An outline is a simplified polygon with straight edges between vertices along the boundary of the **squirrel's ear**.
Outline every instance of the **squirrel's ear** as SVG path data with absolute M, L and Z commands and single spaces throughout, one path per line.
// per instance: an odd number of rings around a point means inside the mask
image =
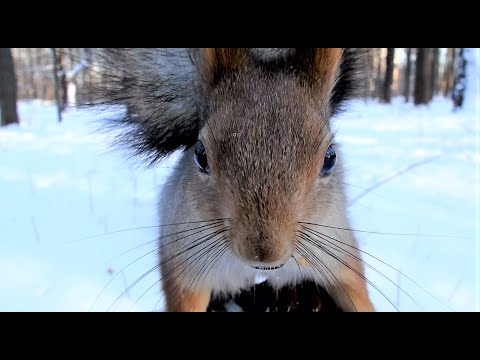
M 340 66 L 342 59 L 343 49 L 339 48 L 296 48 L 293 57 L 293 64 L 296 73 L 304 83 L 308 84 L 312 88 L 314 96 L 320 102 L 325 103 L 329 103 L 332 95 L 335 84 L 339 74 Z
M 250 67 L 258 67 L 267 73 L 288 72 L 299 78 L 302 83 L 312 88 L 314 96 L 321 101 L 329 102 L 332 114 L 337 113 L 344 101 L 356 95 L 357 91 L 365 82 L 363 77 L 366 73 L 364 70 L 366 53 L 365 49 L 339 48 L 284 48 L 280 49 L 266 48 L 251 49 L 237 48 L 204 48 L 198 50 L 198 68 L 203 79 L 209 84 L 214 86 L 223 78 L 228 77 L 242 69 Z
M 247 58 L 247 53 L 246 49 L 238 48 L 203 48 L 199 50 L 199 69 L 205 80 L 212 85 L 215 85 L 221 79 L 227 77 L 240 69 L 244 65 L 246 64 Z
M 313 88 L 316 95 L 320 99 L 328 99 L 333 114 L 339 111 L 343 103 L 350 98 L 358 95 L 358 91 L 365 83 L 364 79 L 365 71 L 365 59 L 367 55 L 366 50 L 362 49 L 342 48 L 300 48 L 295 50 L 294 61 L 300 72 L 304 78 Z
M 365 93 L 365 86 L 368 80 L 367 61 L 370 55 L 369 50 L 362 48 L 345 48 L 342 52 L 342 56 L 335 82 L 330 99 L 332 114 L 338 113 L 342 109 L 342 105 L 345 101 L 354 97 L 362 97 Z
M 126 111 L 117 111 L 105 125 L 106 129 L 121 129 L 116 142 L 132 149 L 134 154 L 144 157 L 148 162 L 153 163 L 178 149 L 189 148 L 197 142 L 200 125 L 200 104 L 197 74 L 189 49 L 164 49 L 148 48 L 116 49 L 91 49 L 97 66 L 101 68 L 102 81 L 96 87 L 93 105 L 114 106 L 120 110 L 124 106 Z
M 294 62 L 299 71 L 311 85 L 323 91 L 328 88 L 333 86 L 335 78 L 338 72 L 342 57 L 343 49 L 339 48 L 297 48 L 294 54 Z

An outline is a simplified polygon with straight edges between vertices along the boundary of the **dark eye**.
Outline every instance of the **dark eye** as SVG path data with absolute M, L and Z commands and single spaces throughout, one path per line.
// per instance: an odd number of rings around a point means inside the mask
M 336 162 L 336 155 L 335 151 L 332 146 L 329 146 L 329 147 L 325 155 L 323 167 L 321 171 L 321 176 L 326 176 L 330 174 L 335 166 Z
M 202 142 L 198 140 L 195 150 L 194 158 L 195 162 L 202 172 L 209 172 L 209 168 L 205 148 Z

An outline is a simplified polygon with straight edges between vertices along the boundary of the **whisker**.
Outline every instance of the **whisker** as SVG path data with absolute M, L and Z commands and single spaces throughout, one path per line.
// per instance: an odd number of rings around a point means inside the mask
M 140 244 L 115 256 L 109 259 L 106 263 L 107 263 L 113 260 L 129 253 L 139 248 L 152 243 L 157 242 L 162 239 L 175 235 L 204 228 L 203 230 L 188 235 L 175 240 L 169 243 L 164 244 L 160 247 L 155 249 L 157 250 L 164 246 L 183 239 L 190 236 L 194 235 L 207 230 L 210 230 L 220 225 L 224 221 L 218 221 L 217 223 L 204 225 L 190 229 L 168 234 L 154 240 Z
M 114 306 L 122 297 L 123 295 L 129 291 L 139 282 L 148 275 L 159 268 L 160 267 L 159 263 L 151 268 L 146 272 L 139 277 L 122 292 L 109 307 L 106 312 L 109 312 Z
M 391 283 L 397 288 L 410 298 L 414 303 L 423 309 L 425 309 L 416 301 L 415 301 L 413 297 L 396 283 L 387 276 L 370 264 L 365 261 L 359 257 L 352 254 L 339 246 L 332 243 L 326 239 L 318 235 L 316 236 L 318 236 L 323 240 L 333 245 L 328 245 L 318 240 L 321 245 L 329 247 L 346 255 L 357 260 L 380 275 Z M 312 238 L 311 238 L 313 240 L 317 240 Z
M 389 298 L 371 281 L 365 276 L 355 269 L 349 264 L 345 261 L 333 253 L 321 244 L 316 244 L 312 242 L 309 242 L 313 245 L 321 250 L 325 253 L 333 258 L 342 264 L 358 276 L 369 284 L 381 294 L 396 310 L 398 313 L 399 311 L 398 309 Z
M 156 186 L 151 189 L 144 192 L 139 195 L 139 198 L 142 198 L 147 194 L 165 185 L 178 182 L 180 181 L 184 181 L 188 179 L 189 178 L 181 178 L 181 179 L 169 181 L 161 184 L 156 185 Z
M 229 248 L 228 244 L 226 244 L 222 249 L 220 253 L 217 255 L 212 264 L 203 278 L 201 286 L 203 286 L 204 283 L 208 276 L 208 275 L 218 261 L 218 260 L 222 258 L 222 257 Z
M 90 308 L 89 312 L 95 305 L 108 286 L 125 270 L 132 265 L 138 261 L 144 258 L 150 254 L 159 250 L 163 247 L 172 243 L 188 237 L 189 235 L 185 236 L 185 237 L 178 239 L 166 244 L 164 244 L 150 251 L 134 260 L 125 266 L 118 272 L 113 276 L 105 286 L 100 293 L 95 299 L 93 303 L 90 307 Z M 195 240 L 192 244 L 196 242 L 201 241 L 200 244 L 205 240 L 201 240 L 209 236 L 212 234 L 207 234 Z M 226 230 L 228 228 L 226 228 L 215 231 L 213 234 L 220 233 Z M 199 245 L 199 244 L 195 245 L 195 246 Z
M 302 275 L 302 271 L 300 266 L 297 260 L 294 255 L 293 253 L 292 256 L 292 257 L 297 265 L 298 268 L 300 273 L 300 276 L 303 280 L 304 276 Z
M 215 247 L 210 250 L 214 252 L 212 258 L 209 262 L 205 262 L 201 267 L 195 276 L 192 280 L 188 287 L 188 291 L 190 291 L 191 287 L 195 290 L 197 286 L 199 281 L 204 273 L 208 269 L 202 282 L 202 286 L 210 270 L 214 265 L 220 256 L 228 246 L 228 244 L 221 241 L 227 239 L 225 235 Z
M 337 181 L 337 183 L 338 183 L 353 187 L 363 190 L 366 190 L 366 188 L 356 185 L 342 181 Z M 381 196 L 374 192 L 372 192 L 372 195 L 378 198 L 383 199 L 386 197 L 382 196 Z
M 300 242 L 300 244 L 308 254 L 318 261 L 318 263 L 322 265 L 325 269 L 325 270 L 329 272 L 329 273 L 338 286 L 339 285 L 342 290 L 347 296 L 350 302 L 354 308 L 357 313 L 359 311 L 358 310 L 355 305 L 349 294 L 346 290 L 342 284 L 335 275 L 321 260 L 315 253 L 304 244 Z M 314 265 L 311 262 L 312 266 Z
M 148 289 L 144 291 L 141 295 L 130 308 L 128 311 L 130 311 L 146 294 L 152 288 L 161 282 L 164 277 L 160 277 L 160 279 L 159 279 L 152 284 Z M 187 264 L 186 268 L 188 268 L 188 267 L 196 262 L 198 258 L 195 258 L 191 263 Z M 209 248 L 212 244 L 211 245 L 207 245 L 207 246 L 195 254 L 197 254 L 206 248 Z M 178 266 L 174 268 L 174 269 L 178 268 Z M 155 307 L 152 311 L 157 307 L 155 305 Z M 216 245 L 215 243 L 212 245 Z M 182 273 L 178 274 L 179 275 Z
M 154 287 L 161 282 L 161 278 L 157 280 L 152 284 L 152 285 L 147 288 L 135 302 L 135 303 L 131 305 L 131 306 L 128 310 L 128 312 L 132 312 L 131 311 L 134 307 L 146 294 L 147 293 Z
M 299 222 L 297 223 L 303 224 L 321 227 L 346 231 L 358 232 L 363 233 L 383 235 L 402 236 L 414 236 L 429 237 L 452 238 L 469 238 L 467 237 L 461 236 L 439 235 L 425 234 L 403 233 L 397 233 L 383 232 L 371 231 L 361 230 L 346 228 L 332 226 L 307 222 Z
M 205 249 L 201 254 L 200 252 L 199 256 L 194 259 L 190 265 L 193 265 L 193 263 L 197 261 L 211 252 L 216 250 L 223 245 L 225 244 L 221 242 L 225 239 L 225 235 L 221 238 L 216 240 L 215 243 L 211 244 L 211 246 L 205 247 Z M 206 266 L 207 262 L 200 263 L 200 267 L 191 281 L 188 287 L 187 288 L 187 292 L 190 291 L 191 286 L 195 280 L 201 270 Z M 179 273 L 181 274 L 177 274 L 177 278 L 178 277 L 186 270 L 186 268 Z M 194 267 L 192 266 L 189 271 L 188 273 L 189 275 L 190 271 L 194 269 Z
M 156 303 L 152 311 L 154 311 L 158 306 L 161 300 L 164 295 L 165 294 L 162 294 L 159 299 Z M 226 262 L 228 263 L 229 260 L 233 258 L 233 253 L 230 253 L 230 255 L 227 259 Z
M 190 246 L 176 254 L 173 255 L 156 265 L 134 281 L 134 282 L 127 287 L 107 310 L 107 312 L 118 302 L 120 298 L 134 286 L 149 274 L 153 271 L 159 268 L 163 265 L 177 257 L 194 248 L 210 240 L 222 232 L 220 232 L 210 236 L 210 237 L 204 240 L 197 244 Z M 198 251 L 192 255 L 188 257 L 170 271 L 169 273 L 177 269 L 181 265 L 190 259 L 194 256 L 198 254 Z M 202 250 L 204 249 L 200 249 L 200 251 Z
M 317 268 L 317 266 L 310 261 L 309 260 L 309 255 L 304 252 L 303 248 L 298 247 L 300 246 L 305 247 L 305 245 L 301 243 L 299 243 L 295 245 L 296 250 L 300 255 L 301 256 L 305 258 L 305 259 L 312 267 L 322 279 L 323 278 L 330 287 L 331 283 L 327 275 L 324 271 L 323 268 Z M 323 263 L 319 265 L 325 266 L 323 264 Z
M 308 229 L 314 233 L 324 236 L 332 240 L 354 249 L 380 262 L 401 275 L 405 278 L 410 281 L 424 291 L 441 305 L 446 307 L 452 311 L 455 312 L 455 311 L 447 305 L 442 303 L 441 301 L 425 288 L 419 284 L 413 279 L 391 265 L 377 257 L 365 251 L 350 244 L 341 241 L 330 236 L 309 228 L 302 225 L 303 227 Z
M 188 222 L 180 223 L 162 224 L 149 226 L 145 226 L 132 228 L 121 229 L 110 232 L 95 235 L 82 238 L 65 243 L 67 244 L 75 243 L 77 242 L 105 236 L 119 233 L 132 231 L 146 229 L 159 228 L 169 226 L 185 225 L 192 224 L 211 222 L 227 221 L 231 219 L 227 218 L 222 218 L 220 219 L 216 219 L 200 221 Z
M 336 276 L 334 279 L 332 276 L 333 274 L 329 274 L 322 269 L 329 270 L 323 262 L 310 250 L 306 244 L 299 242 L 295 247 L 297 251 L 313 268 L 317 273 L 319 275 L 326 281 L 326 286 L 333 286 L 334 283 L 329 279 L 336 280 Z M 303 240 L 302 237 L 296 236 L 301 240 Z M 317 267 L 316 264 L 317 263 L 322 267 Z M 312 254 L 314 257 L 313 259 Z

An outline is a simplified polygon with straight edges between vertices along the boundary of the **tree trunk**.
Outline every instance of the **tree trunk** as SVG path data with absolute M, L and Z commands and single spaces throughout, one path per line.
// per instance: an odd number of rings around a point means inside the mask
M 369 98 L 374 98 L 375 96 L 375 58 L 376 52 L 375 54 L 375 49 L 371 48 L 369 52 L 370 56 L 369 61 Z
M 56 52 L 55 48 L 51 48 L 52 55 L 53 69 L 54 89 L 55 97 L 57 104 L 57 111 L 58 121 L 61 122 L 62 120 L 62 111 L 60 95 L 59 82 L 57 70 L 57 59 Z
M 433 98 L 432 78 L 433 66 L 433 48 L 428 48 L 426 50 L 427 74 L 427 78 L 428 86 L 426 86 L 427 92 L 426 96 L 428 100 L 427 103 L 431 101 Z
M 56 58 L 56 65 L 57 73 L 59 84 L 59 89 L 60 97 L 59 95 L 61 111 L 63 112 L 65 109 L 68 100 L 67 96 L 68 96 L 67 90 L 68 92 L 67 85 L 66 72 L 63 63 L 64 58 L 62 49 L 55 50 Z
M 10 48 L 0 48 L 0 102 L 1 120 L 0 125 L 3 126 L 19 122 L 17 111 L 17 85 L 15 73 L 15 70 L 12 53 Z
M 35 77 L 35 65 L 36 65 L 34 61 L 33 50 L 32 48 L 27 48 L 28 61 L 29 71 L 30 80 L 31 98 L 36 99 L 38 95 L 37 92 Z
M 415 75 L 414 103 L 416 105 L 422 104 L 426 104 L 429 102 L 430 98 L 431 89 L 430 85 L 431 81 L 431 65 L 429 53 L 430 53 L 430 48 L 417 48 L 416 68 Z
M 405 78 L 404 94 L 403 94 L 405 98 L 405 102 L 407 102 L 408 104 L 410 92 L 410 84 L 411 64 L 411 52 L 412 48 L 407 48 L 406 57 Z
M 431 95 L 432 97 L 438 95 L 438 79 L 439 59 L 439 48 L 433 48 L 432 51 L 432 58 L 431 85 Z
M 464 56 L 464 49 L 460 48 L 457 59 L 457 63 L 455 69 L 455 73 L 454 84 L 452 94 L 452 98 L 454 103 L 454 107 L 457 108 L 461 107 L 463 104 L 465 90 L 466 84 L 466 60 Z
M 362 96 L 365 100 L 366 99 L 370 98 L 371 94 L 371 77 L 373 66 L 373 57 L 372 50 L 371 50 L 367 52 L 365 62 L 366 60 L 366 68 L 368 72 L 368 75 L 364 77 L 364 81 L 365 81 L 363 88 L 363 92 Z
M 376 51 L 376 63 L 377 69 L 376 69 L 375 90 L 375 97 L 377 98 L 381 98 L 382 86 L 383 82 L 382 81 L 382 48 L 377 48 Z
M 443 76 L 443 94 L 445 97 L 449 95 L 453 87 L 454 74 L 454 48 L 448 48 L 447 51 L 445 63 L 445 68 Z
M 45 49 L 43 48 L 36 48 L 36 69 L 38 76 L 36 85 L 38 90 L 38 94 L 39 98 L 43 100 L 47 99 L 47 93 L 49 82 L 45 81 L 45 78 L 43 72 L 42 72 L 44 64 L 44 53 Z
M 390 103 L 391 99 L 391 88 L 393 80 L 394 60 L 394 54 L 395 48 L 388 48 L 387 51 L 386 63 L 384 80 L 383 85 L 382 98 L 382 102 L 386 103 Z

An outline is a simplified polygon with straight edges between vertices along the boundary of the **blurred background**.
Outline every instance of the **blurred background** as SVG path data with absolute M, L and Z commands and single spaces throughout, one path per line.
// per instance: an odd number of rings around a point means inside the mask
M 372 48 L 368 60 L 369 75 L 364 86 L 365 92 L 363 96 L 390 104 L 392 97 L 401 96 L 415 104 L 427 104 L 436 96 L 450 97 L 457 108 L 462 106 L 465 87 L 465 56 L 463 48 Z M 62 112 L 68 103 L 73 104 L 87 100 L 92 103 L 91 95 L 96 84 L 102 81 L 101 59 L 96 59 L 90 48 L 14 48 L 12 49 L 2 49 L 2 70 L 5 74 L 4 93 L 9 94 L 7 83 L 13 88 L 17 87 L 17 100 L 39 99 L 57 102 Z M 17 116 L 8 114 L 8 122 L 15 122 Z
M 158 191 L 175 163 L 175 155 L 154 168 L 147 168 L 114 147 L 111 135 L 98 130 L 103 120 L 125 109 L 83 109 L 76 104 L 96 101 L 91 95 L 102 80 L 102 63 L 89 48 L 0 48 L 0 311 L 142 311 L 163 310 L 158 273 L 154 270 L 157 259 L 156 235 Z M 478 219 L 479 183 L 479 82 L 480 49 L 459 48 L 372 48 L 367 59 L 368 72 L 362 97 L 351 101 L 348 111 L 336 118 L 337 142 L 344 152 L 349 212 L 354 229 L 369 231 L 358 235 L 371 285 L 370 292 L 378 311 L 480 311 L 480 252 Z

